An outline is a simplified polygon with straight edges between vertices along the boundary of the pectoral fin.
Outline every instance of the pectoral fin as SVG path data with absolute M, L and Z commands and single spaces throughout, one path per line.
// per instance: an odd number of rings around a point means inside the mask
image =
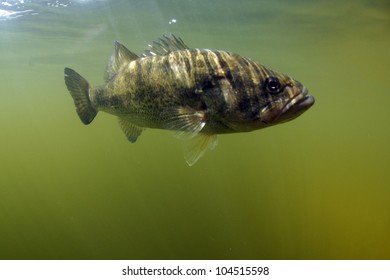
M 200 133 L 198 135 L 193 138 L 187 140 L 184 144 L 184 156 L 187 163 L 190 166 L 194 165 L 198 160 L 199 158 L 203 156 L 207 149 L 213 149 L 217 144 L 217 135 L 213 135 Z
M 204 127 L 206 125 L 205 114 L 203 111 L 197 111 L 189 107 L 174 107 L 168 109 L 163 112 L 161 116 L 166 124 L 166 129 L 173 130 L 179 138 L 192 138 L 196 136 Z
M 133 124 L 129 119 L 125 118 L 119 118 L 119 122 L 120 126 L 125 134 L 128 140 L 133 143 L 136 142 L 137 139 L 142 132 L 143 130 L 143 128 Z
M 213 149 L 217 143 L 217 135 L 203 133 L 202 130 L 206 124 L 206 117 L 204 111 L 198 111 L 190 107 L 174 107 L 166 109 L 162 114 L 161 117 L 166 124 L 166 129 L 175 131 L 175 135 L 184 141 L 184 157 L 189 166 L 194 165 L 197 161 L 205 152 L 208 148 Z

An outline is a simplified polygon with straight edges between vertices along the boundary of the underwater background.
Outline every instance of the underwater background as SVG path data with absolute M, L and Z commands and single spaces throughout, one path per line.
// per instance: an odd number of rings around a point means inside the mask
M 180 0 L 20 1 L 0 1 L 0 259 L 390 259 L 390 2 L 386 0 L 313 1 L 217 0 Z M 190 168 L 184 161 L 180 141 L 167 131 L 147 129 L 135 144 L 128 143 L 115 117 L 101 112 L 90 126 L 83 125 L 76 114 L 72 99 L 64 84 L 63 67 L 72 67 L 94 85 L 103 85 L 103 74 L 116 39 L 136 53 L 141 54 L 149 43 L 162 35 L 171 33 L 178 35 L 191 47 L 229 50 L 250 58 L 275 70 L 292 76 L 304 84 L 316 99 L 316 105 L 294 121 L 255 132 L 219 136 L 219 144 Z

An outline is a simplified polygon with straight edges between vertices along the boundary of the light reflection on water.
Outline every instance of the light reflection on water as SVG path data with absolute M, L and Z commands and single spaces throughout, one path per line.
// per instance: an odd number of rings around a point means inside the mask
M 14 1 L 10 0 L 8 1 L 0 1 L 0 20 L 6 20 L 13 19 L 24 16 L 35 15 L 46 12 L 51 8 L 65 8 L 76 5 L 85 4 L 90 4 L 94 2 L 102 2 L 106 0 L 74 0 L 70 1 L 58 0 L 53 1 L 41 0 L 20 0 Z
M 37 14 L 45 11 L 45 8 L 61 8 L 68 7 L 73 2 L 69 1 L 58 1 L 49 2 L 51 1 L 31 0 L 25 0 L 13 1 L 4 1 L 0 2 L 0 20 L 6 20 L 15 19 L 24 16 L 37 15 Z

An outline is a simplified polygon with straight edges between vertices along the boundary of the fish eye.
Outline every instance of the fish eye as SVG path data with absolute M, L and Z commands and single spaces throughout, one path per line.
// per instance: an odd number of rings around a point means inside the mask
M 272 94 L 275 94 L 280 92 L 282 88 L 282 86 L 280 83 L 278 78 L 274 77 L 271 76 L 266 79 L 264 85 L 265 90 Z

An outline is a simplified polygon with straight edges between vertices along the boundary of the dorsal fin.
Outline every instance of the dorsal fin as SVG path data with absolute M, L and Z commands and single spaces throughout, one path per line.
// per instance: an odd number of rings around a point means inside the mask
M 149 49 L 144 51 L 143 56 L 165 55 L 166 54 L 173 51 L 189 49 L 189 47 L 185 44 L 181 38 L 174 35 L 175 34 L 170 34 L 169 36 L 165 35 L 157 40 L 148 45 Z
M 110 80 L 118 71 L 124 65 L 126 65 L 130 63 L 130 62 L 139 58 L 139 56 L 129 50 L 123 45 L 115 40 L 114 46 L 114 50 L 112 54 L 106 69 L 104 77 L 106 81 Z

